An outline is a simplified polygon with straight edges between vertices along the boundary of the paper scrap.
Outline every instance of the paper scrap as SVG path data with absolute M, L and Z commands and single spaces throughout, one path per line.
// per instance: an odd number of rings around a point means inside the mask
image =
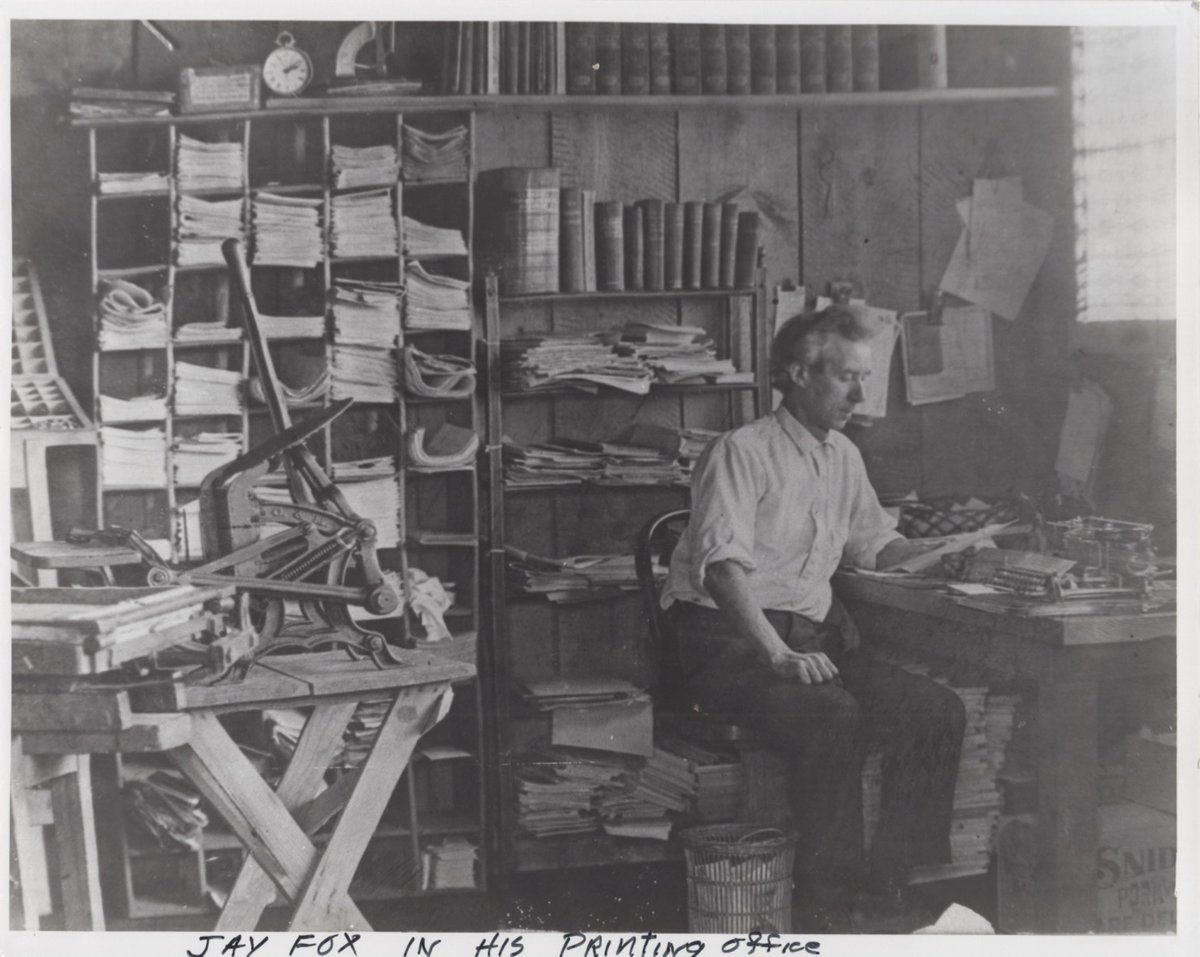
M 906 379 L 906 396 L 911 405 L 920 405 L 960 398 L 970 393 L 995 390 L 994 352 L 990 312 L 975 306 L 950 306 L 943 309 L 939 321 L 932 321 L 926 312 L 907 313 L 900 319 L 904 340 L 902 353 Z
M 1016 318 L 1049 248 L 1054 222 L 1050 214 L 1015 197 L 1012 186 L 1001 181 L 978 180 L 969 201 L 960 201 L 957 208 L 965 224 L 940 284 L 942 290 L 1009 319 Z
M 937 564 L 942 556 L 959 552 L 972 545 L 979 544 L 997 535 L 1013 522 L 998 524 L 991 524 L 977 530 L 944 537 L 935 541 L 943 543 L 930 550 L 908 558 L 897 564 L 878 570 L 885 572 L 902 572 L 916 573 Z
M 979 914 L 960 904 L 954 903 L 940 916 L 934 924 L 915 930 L 913 934 L 995 934 L 993 926 Z
M 1069 496 L 1090 500 L 1095 473 L 1112 409 L 1112 401 L 1099 386 L 1090 380 L 1084 380 L 1071 392 L 1061 431 L 1055 469 L 1063 492 Z

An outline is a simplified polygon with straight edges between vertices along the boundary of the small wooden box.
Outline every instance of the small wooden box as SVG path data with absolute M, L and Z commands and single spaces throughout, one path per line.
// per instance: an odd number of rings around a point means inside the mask
M 184 68 L 180 71 L 178 109 L 183 114 L 258 109 L 260 101 L 261 67 L 255 66 Z

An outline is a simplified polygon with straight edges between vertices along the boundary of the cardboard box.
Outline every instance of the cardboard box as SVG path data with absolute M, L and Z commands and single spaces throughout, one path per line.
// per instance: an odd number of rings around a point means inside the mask
M 1159 933 L 1175 931 L 1177 904 L 1175 894 L 1176 860 L 1176 816 L 1136 803 L 1103 806 L 1099 809 L 1101 838 L 1097 859 L 1098 931 L 1104 933 Z

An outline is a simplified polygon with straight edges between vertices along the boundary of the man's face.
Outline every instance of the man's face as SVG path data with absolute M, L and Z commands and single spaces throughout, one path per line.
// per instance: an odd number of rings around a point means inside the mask
M 843 429 L 854 411 L 864 400 L 865 381 L 870 374 L 870 349 L 866 342 L 854 342 L 832 335 L 822 347 L 823 366 L 820 370 L 800 369 L 798 376 L 798 408 L 805 425 L 823 432 Z

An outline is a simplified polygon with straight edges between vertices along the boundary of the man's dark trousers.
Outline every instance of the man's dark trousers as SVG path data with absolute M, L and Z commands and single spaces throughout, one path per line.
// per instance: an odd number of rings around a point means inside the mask
M 667 620 L 679 646 L 679 690 L 690 704 L 705 712 L 736 716 L 758 732 L 766 745 L 788 757 L 792 824 L 798 835 L 796 873 L 798 892 L 812 904 L 828 901 L 867 878 L 878 881 L 900 879 L 910 865 L 946 863 L 951 859 L 949 837 L 955 785 L 965 723 L 962 701 L 951 690 L 927 678 L 880 661 L 858 644 L 857 631 L 837 601 L 823 624 L 791 612 L 766 611 L 768 620 L 791 649 L 802 652 L 824 651 L 840 671 L 838 682 L 806 685 L 799 678 L 776 676 L 745 640 L 735 636 L 721 612 L 681 601 L 668 609 Z M 879 827 L 872 842 L 869 862 L 864 860 L 861 775 L 866 754 L 873 749 L 883 752 L 883 787 Z

